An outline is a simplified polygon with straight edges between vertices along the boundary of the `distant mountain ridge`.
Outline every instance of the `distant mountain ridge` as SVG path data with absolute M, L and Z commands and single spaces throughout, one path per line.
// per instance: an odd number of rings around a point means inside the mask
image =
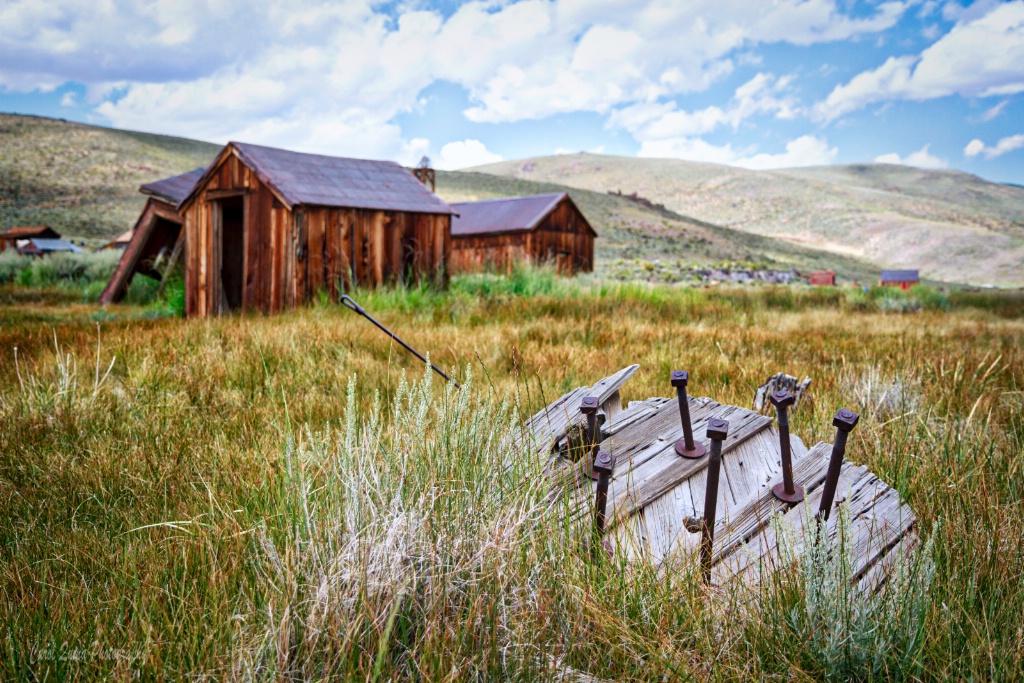
M 474 171 L 527 180 L 557 183 L 599 192 L 616 191 L 635 193 L 680 214 L 725 227 L 864 260 L 884 267 L 920 269 L 924 276 L 938 280 L 1024 287 L 1024 187 L 989 182 L 970 174 L 943 170 L 928 170 L 885 164 L 866 164 L 755 171 L 720 165 L 679 160 L 630 158 L 580 153 L 500 162 L 478 167 Z

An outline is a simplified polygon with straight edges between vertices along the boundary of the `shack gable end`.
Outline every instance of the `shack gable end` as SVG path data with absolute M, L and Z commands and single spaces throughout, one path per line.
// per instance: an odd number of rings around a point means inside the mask
M 456 271 L 469 272 L 489 268 L 508 271 L 516 261 L 530 261 L 554 264 L 561 274 L 593 271 L 595 231 L 568 195 L 560 194 L 452 205 L 454 210 L 463 214 L 458 229 L 453 227 L 452 242 L 452 266 Z M 529 203 L 542 209 L 540 214 L 531 215 L 527 209 Z

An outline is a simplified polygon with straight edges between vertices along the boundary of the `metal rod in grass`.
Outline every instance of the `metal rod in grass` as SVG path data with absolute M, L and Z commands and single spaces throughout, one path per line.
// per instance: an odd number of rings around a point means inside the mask
M 343 306 L 356 313 L 364 317 L 372 323 L 404 348 L 424 363 L 429 364 L 432 369 L 447 381 L 454 385 L 457 389 L 461 389 L 461 385 L 451 378 L 436 365 L 430 361 L 390 330 L 366 312 L 360 305 L 347 295 L 343 294 L 339 301 Z

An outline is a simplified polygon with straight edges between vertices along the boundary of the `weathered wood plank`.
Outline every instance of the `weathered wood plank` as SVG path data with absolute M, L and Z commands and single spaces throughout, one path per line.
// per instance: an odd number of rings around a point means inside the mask
M 527 420 L 524 425 L 528 434 L 532 436 L 537 453 L 548 453 L 554 445 L 567 435 L 571 427 L 585 424 L 585 419 L 579 411 L 579 404 L 583 397 L 596 394 L 600 403 L 604 403 L 639 369 L 639 365 L 631 365 L 598 382 L 592 387 L 582 387 L 569 392 Z

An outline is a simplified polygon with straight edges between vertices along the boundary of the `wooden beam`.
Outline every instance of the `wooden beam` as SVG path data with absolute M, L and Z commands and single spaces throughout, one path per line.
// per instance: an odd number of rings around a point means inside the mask
M 168 259 L 167 264 L 154 298 L 158 298 L 162 293 L 180 257 L 184 247 L 185 237 L 185 232 L 184 225 Z

